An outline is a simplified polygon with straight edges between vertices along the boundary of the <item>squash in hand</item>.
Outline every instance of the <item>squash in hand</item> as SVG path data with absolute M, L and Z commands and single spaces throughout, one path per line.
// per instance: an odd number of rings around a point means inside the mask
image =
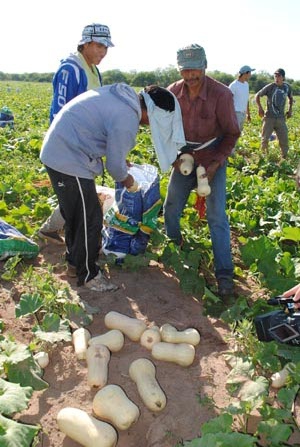
M 158 412 L 164 409 L 166 405 L 166 398 L 165 394 L 161 388 L 156 378 L 156 370 L 154 364 L 149 360 L 145 358 L 141 358 L 132 362 L 129 369 L 129 375 L 132 380 L 136 383 L 139 394 L 144 403 L 149 410 L 156 412 Z
M 195 355 L 195 349 L 193 345 L 185 343 L 177 343 L 160 342 L 153 345 L 151 353 L 154 358 L 158 360 L 165 361 L 173 362 L 181 366 L 185 367 L 189 366 L 193 363 Z
M 124 345 L 124 336 L 122 332 L 117 329 L 113 329 L 105 333 L 91 338 L 88 343 L 89 346 L 99 344 L 105 345 L 112 352 L 117 352 L 121 350 Z
M 67 407 L 60 410 L 57 415 L 57 421 L 59 429 L 69 437 L 78 443 L 85 447 L 94 447 L 98 446 L 105 447 L 115 447 L 117 443 L 117 432 L 110 424 L 98 420 L 92 416 L 88 415 L 85 411 L 77 408 Z
M 104 321 L 106 326 L 111 329 L 118 329 L 126 335 L 130 340 L 135 341 L 139 341 L 142 334 L 147 328 L 146 324 L 142 321 L 135 318 L 132 318 L 115 311 L 111 311 L 106 314 Z
M 182 175 L 189 175 L 193 171 L 194 165 L 194 159 L 192 155 L 188 153 L 182 153 L 179 158 L 180 162 L 179 169 Z
M 97 387 L 101 388 L 105 386 L 107 382 L 108 378 L 108 365 L 110 358 L 110 353 L 109 349 L 105 346 L 100 344 L 96 344 L 88 347 L 86 356 L 87 360 L 87 369 L 88 367 L 87 381 L 90 387 Z
M 134 423 L 138 420 L 140 413 L 139 408 L 127 396 L 120 386 L 111 384 L 106 386 L 97 392 L 93 400 L 93 411 L 96 416 L 105 421 L 112 423 L 117 428 L 121 430 L 126 430 Z
M 208 178 L 207 177 L 205 168 L 201 165 L 199 165 L 196 170 L 197 180 L 197 194 L 201 197 L 205 197 L 211 193 L 211 189 L 208 182 Z
M 194 346 L 198 345 L 200 342 L 200 335 L 198 331 L 194 328 L 188 328 L 182 331 L 178 331 L 175 327 L 170 324 L 163 324 L 160 329 L 161 337 L 162 341 L 166 342 L 175 343 L 186 343 L 190 344 Z

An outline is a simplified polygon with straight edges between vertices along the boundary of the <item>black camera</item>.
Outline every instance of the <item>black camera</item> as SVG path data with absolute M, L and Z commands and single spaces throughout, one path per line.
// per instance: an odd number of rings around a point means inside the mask
M 295 312 L 293 297 L 289 298 L 283 298 L 281 295 L 268 300 L 267 303 L 274 306 L 278 305 L 283 306 L 281 310 L 274 311 L 255 317 L 254 322 L 258 339 L 267 342 L 274 340 L 283 343 L 294 345 L 300 345 L 300 311 Z

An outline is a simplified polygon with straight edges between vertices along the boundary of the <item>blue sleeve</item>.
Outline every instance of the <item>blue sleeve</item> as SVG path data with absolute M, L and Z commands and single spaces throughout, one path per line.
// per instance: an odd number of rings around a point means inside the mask
M 54 76 L 53 81 L 53 96 L 50 113 L 50 123 L 55 116 L 65 104 L 75 97 L 87 90 L 87 79 L 84 71 L 74 64 L 68 63 L 63 63 L 60 67 Z

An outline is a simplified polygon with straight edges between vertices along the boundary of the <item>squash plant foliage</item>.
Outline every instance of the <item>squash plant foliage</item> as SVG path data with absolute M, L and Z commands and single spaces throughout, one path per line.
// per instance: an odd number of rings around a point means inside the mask
M 263 154 L 260 147 L 261 120 L 258 116 L 254 100 L 250 98 L 252 122 L 246 124 L 233 154 L 228 160 L 227 177 L 227 210 L 231 227 L 236 281 L 250 277 L 270 296 L 281 293 L 300 281 L 299 247 L 300 241 L 300 196 L 295 184 L 295 173 L 299 160 L 299 124 L 300 120 L 299 101 L 297 96 L 292 118 L 287 121 L 289 131 L 290 149 L 286 160 L 281 160 L 277 138 L 270 140 L 268 152 Z M 257 300 L 250 308 L 245 297 L 239 296 L 235 305 L 218 315 L 232 327 L 232 332 L 240 344 L 239 354 L 235 354 L 237 376 L 247 378 L 249 388 L 242 393 L 240 406 L 229 406 L 220 417 L 202 427 L 202 438 L 188 441 L 183 446 L 230 446 L 238 444 L 246 446 L 259 445 L 261 438 L 269 446 L 284 446 L 294 428 L 290 405 L 296 395 L 300 381 L 299 360 L 294 348 L 280 347 L 273 342 L 266 344 L 259 343 L 254 336 L 252 323 L 254 316 L 269 309 L 264 300 Z M 38 158 L 43 139 L 49 124 L 49 111 L 52 89 L 51 84 L 0 82 L 0 94 L 2 105 L 6 105 L 14 112 L 15 128 L 0 128 L 0 150 L 2 162 L 0 166 L 0 217 L 34 240 L 38 229 L 57 203 L 45 170 Z M 200 219 L 194 207 L 196 195 L 192 192 L 181 220 L 184 243 L 180 249 L 169 242 L 164 233 L 163 216 L 159 216 L 157 230 L 153 233 L 145 255 L 139 257 L 127 256 L 121 267 L 136 269 L 152 260 L 160 262 L 173 269 L 184 291 L 204 300 L 207 313 L 218 307 L 219 301 L 214 289 L 213 260 L 209 232 L 205 218 Z M 286 409 L 280 413 L 271 408 L 266 397 L 269 388 L 265 378 L 292 358 L 295 363 L 296 372 L 293 384 L 285 392 L 279 395 L 279 400 Z M 51 321 L 39 321 L 35 329 L 42 339 L 50 339 L 49 327 L 57 325 L 65 335 L 65 326 L 61 327 L 71 311 L 65 304 L 58 305 L 49 299 L 45 303 L 50 306 L 42 311 L 49 313 Z M 129 155 L 129 160 L 136 163 L 149 163 L 158 166 L 148 127 L 140 127 L 136 146 Z M 23 297 L 17 310 L 20 317 L 27 314 L 28 307 L 40 312 L 41 292 L 47 296 L 48 290 L 40 286 L 39 291 Z M 263 421 L 254 437 L 247 434 L 247 418 L 251 410 L 258 405 Z M 26 435 L 26 442 L 12 442 L 0 439 L 0 445 L 28 445 L 36 429 L 29 426 Z M 6 420 L 12 409 L 3 409 L 0 401 L 0 425 L 7 428 L 16 422 Z M 14 400 L 25 405 L 30 395 L 30 384 L 26 384 L 19 397 Z M 161 174 L 161 198 L 165 198 L 169 173 Z M 106 172 L 105 181 L 107 186 L 114 187 L 113 179 Z M 241 423 L 238 430 L 232 429 L 234 417 L 240 419 Z M 236 388 L 241 385 L 231 378 L 229 386 Z M 12 266 L 5 278 L 14 278 Z M 116 261 L 108 257 L 107 262 L 112 264 Z M 18 395 L 21 390 L 15 389 L 12 394 Z M 1 388 L 9 387 L 0 383 Z M 18 262 L 10 264 L 16 267 Z

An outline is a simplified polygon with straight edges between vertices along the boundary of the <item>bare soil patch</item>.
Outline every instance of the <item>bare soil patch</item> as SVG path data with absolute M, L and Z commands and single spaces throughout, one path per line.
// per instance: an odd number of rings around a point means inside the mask
M 99 312 L 93 315 L 93 322 L 88 328 L 93 336 L 106 332 L 104 321 L 105 314 L 112 310 L 143 320 L 149 326 L 170 323 L 180 330 L 192 327 L 197 328 L 201 335 L 201 342 L 196 348 L 196 356 L 192 366 L 185 368 L 172 363 L 155 361 L 147 349 L 125 337 L 125 344 L 122 350 L 111 355 L 108 383 L 120 385 L 129 397 L 140 409 L 140 418 L 128 431 L 118 431 L 118 447 L 173 447 L 182 440 L 190 440 L 200 435 L 200 425 L 217 415 L 217 409 L 226 406 L 229 402 L 229 396 L 225 388 L 226 379 L 229 369 L 225 362 L 223 353 L 229 349 L 226 339 L 229 328 L 218 319 L 203 316 L 203 302 L 182 292 L 176 278 L 161 265 L 142 268 L 136 272 L 128 272 L 116 267 L 111 270 L 111 280 L 119 286 L 118 291 L 101 294 L 76 287 L 76 280 L 65 277 L 63 255 L 64 249 L 50 244 L 41 246 L 41 251 L 34 264 L 42 266 L 45 262 L 55 265 L 55 273 L 61 281 L 65 281 L 79 293 L 80 297 L 90 305 L 99 308 Z M 42 392 L 34 392 L 27 410 L 16 416 L 18 420 L 30 424 L 42 424 L 39 447 L 75 447 L 79 445 L 59 431 L 56 422 L 56 417 L 59 410 L 67 406 L 77 407 L 92 414 L 92 401 L 97 390 L 89 387 L 86 380 L 87 372 L 86 362 L 77 360 L 71 343 L 61 343 L 54 348 L 50 355 L 50 363 L 46 369 L 43 377 L 49 384 L 49 388 Z M 135 385 L 130 378 L 128 372 L 131 361 L 141 357 L 149 358 L 156 365 L 156 376 L 167 397 L 167 404 L 164 410 L 155 414 L 147 409 L 139 396 Z M 15 320 L 14 307 L 19 298 L 17 287 L 13 288 L 11 284 L 3 283 L 0 292 L 0 312 L 6 326 L 6 332 L 13 334 L 19 342 L 28 342 L 31 338 L 31 321 L 25 319 Z M 249 280 L 244 283 L 236 283 L 237 290 L 251 299 L 263 293 Z

